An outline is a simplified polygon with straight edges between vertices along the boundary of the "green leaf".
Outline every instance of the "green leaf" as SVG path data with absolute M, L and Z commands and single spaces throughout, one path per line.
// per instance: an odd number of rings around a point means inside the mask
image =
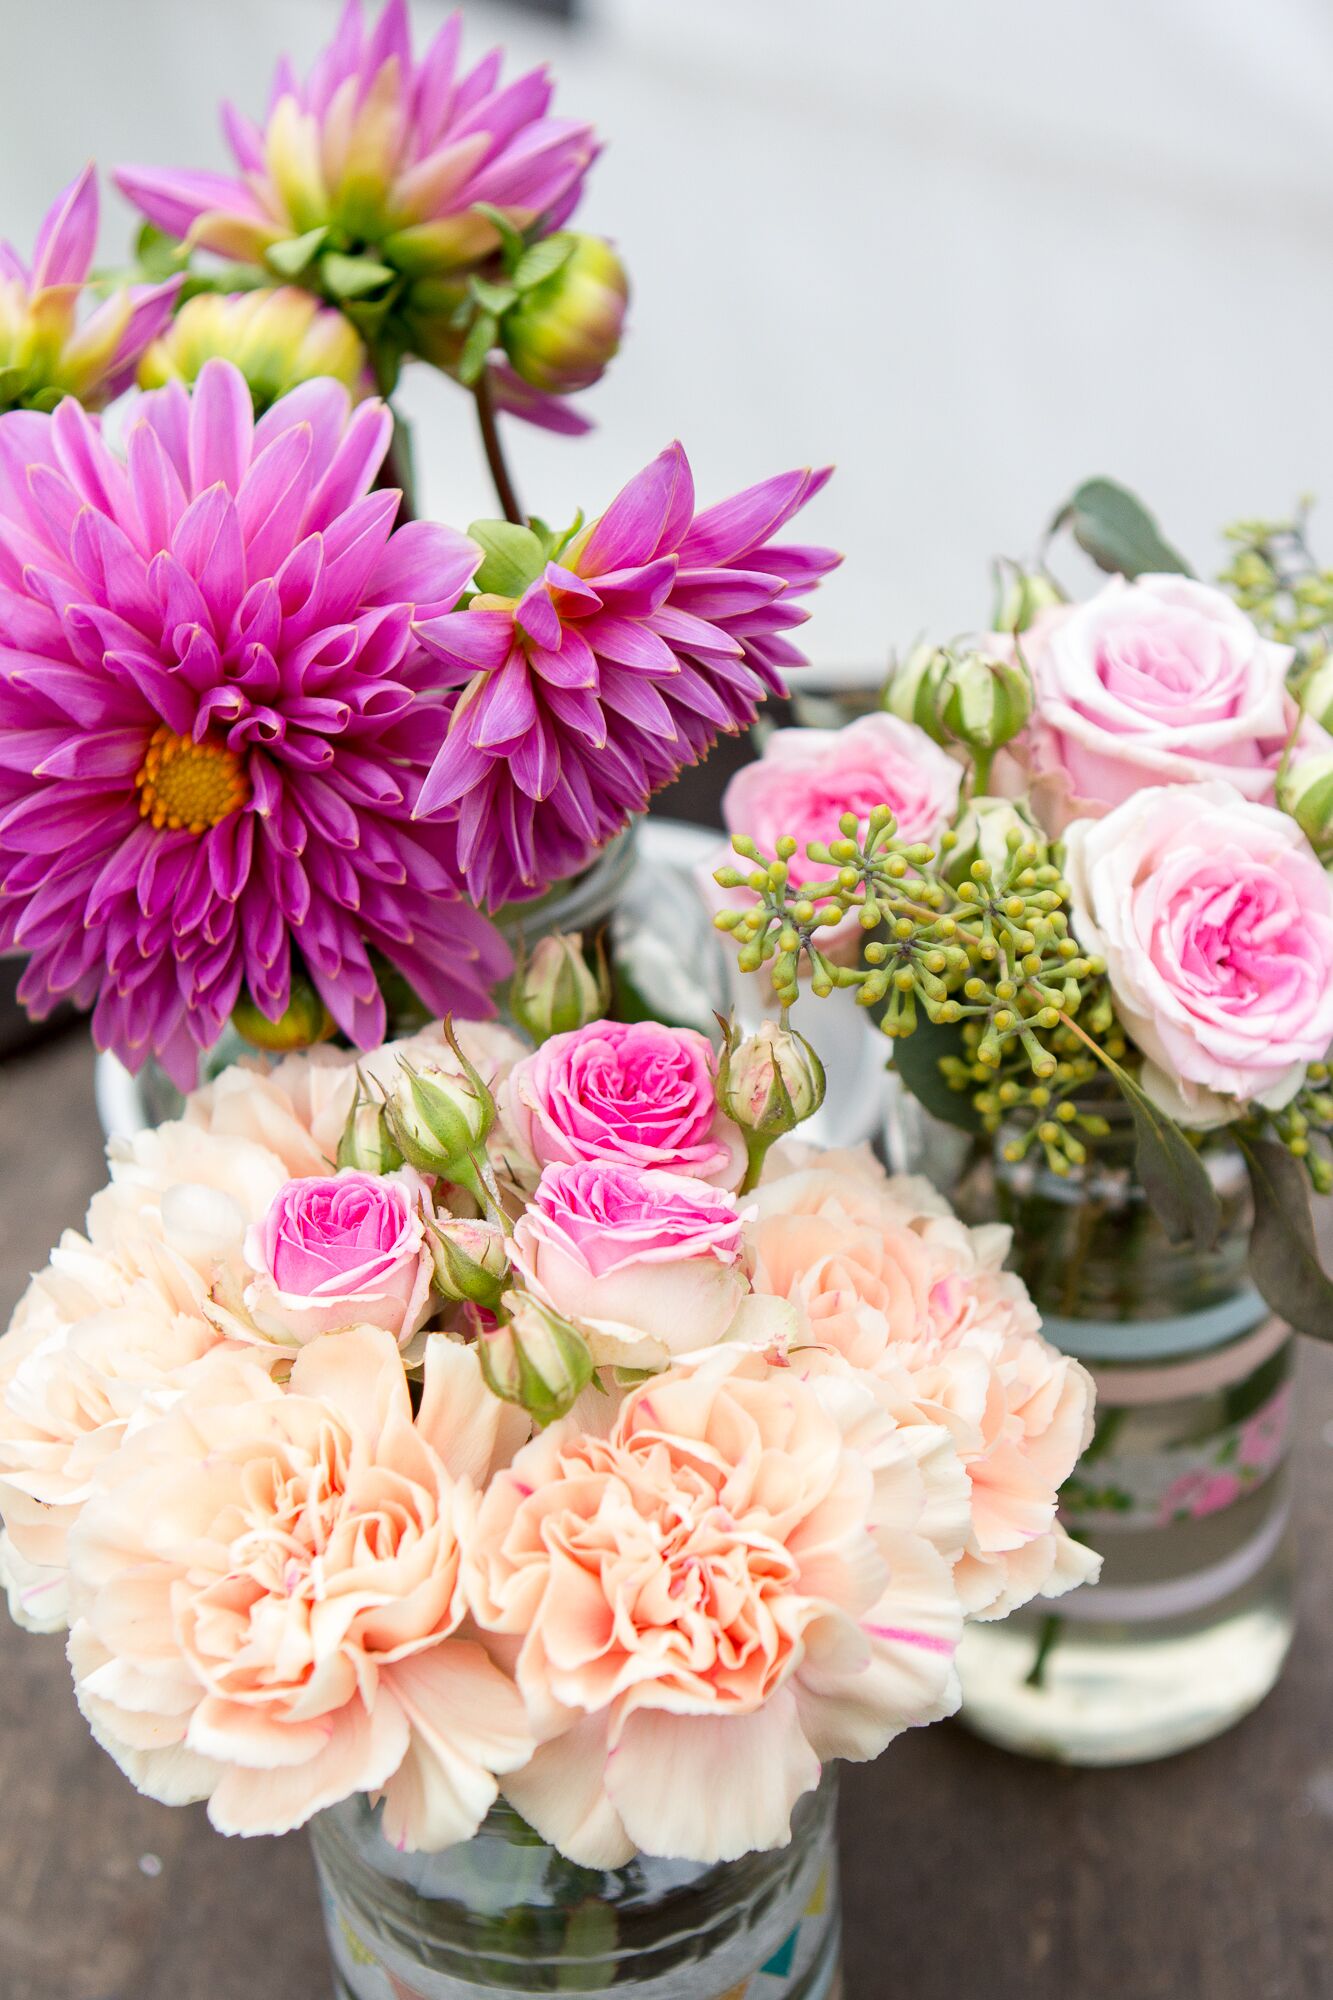
M 503 212 L 487 203 L 473 203 L 472 212 L 480 215 L 494 227 L 500 237 L 502 254 L 507 268 L 511 274 L 521 259 L 526 246 L 522 235 Z
M 941 1121 L 974 1133 L 982 1130 L 982 1122 L 968 1091 L 955 1091 L 940 1070 L 940 1059 L 951 1056 L 965 1057 L 960 1026 L 932 1023 L 919 1015 L 917 1029 L 909 1036 L 892 1040 L 892 1066 L 904 1084 L 930 1114 Z
M 163 281 L 179 273 L 189 261 L 190 252 L 185 243 L 150 223 L 144 223 L 136 236 L 135 251 L 138 265 L 145 278 L 155 281 Z
M 265 260 L 275 273 L 294 280 L 306 270 L 328 237 L 328 225 L 322 225 L 303 234 L 271 245 L 265 253 Z
M 320 276 L 325 289 L 337 300 L 362 299 L 393 283 L 397 275 L 392 268 L 373 259 L 350 257 L 338 252 L 328 252 L 320 261 Z
M 514 287 L 519 292 L 528 292 L 555 274 L 568 260 L 574 249 L 576 239 L 572 233 L 559 232 L 534 244 L 524 252 L 512 274 Z
M 471 387 L 480 379 L 488 358 L 498 339 L 498 322 L 493 314 L 484 311 L 477 314 L 469 331 L 460 356 L 457 371 L 459 380 L 464 386 Z
M 1215 1243 L 1221 1226 L 1221 1202 L 1200 1157 L 1175 1122 L 1153 1103 L 1131 1076 L 1088 1037 L 1086 1044 L 1112 1075 L 1128 1104 L 1136 1131 L 1136 1170 L 1147 1193 L 1152 1210 L 1173 1241 L 1191 1240 L 1199 1249 L 1208 1249 Z
M 1247 1163 L 1255 1207 L 1249 1261 L 1252 1278 L 1270 1308 L 1298 1331 L 1323 1340 L 1333 1339 L 1333 1284 L 1320 1262 L 1311 1214 L 1309 1178 L 1298 1160 L 1277 1140 L 1239 1138 Z
M 471 283 L 472 296 L 485 310 L 497 316 L 501 315 L 515 303 L 518 294 L 512 285 L 500 285 L 480 277 L 474 277 Z
M 475 576 L 476 591 L 517 599 L 544 569 L 547 557 L 540 539 L 531 529 L 503 521 L 483 520 L 471 523 L 467 533 L 484 550 L 484 561 Z
M 1162 536 L 1154 518 L 1132 492 L 1108 478 L 1096 478 L 1083 483 L 1055 516 L 1048 533 L 1053 534 L 1068 525 L 1076 541 L 1102 570 L 1132 579 L 1141 574 L 1169 572 L 1191 575 L 1188 563 Z

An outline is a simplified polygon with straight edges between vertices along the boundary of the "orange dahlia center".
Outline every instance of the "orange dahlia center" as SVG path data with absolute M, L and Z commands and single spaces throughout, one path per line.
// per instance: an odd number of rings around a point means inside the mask
M 151 820 L 154 827 L 201 834 L 244 807 L 251 795 L 241 757 L 224 745 L 208 738 L 198 742 L 189 737 L 177 735 L 162 724 L 150 737 L 143 764 L 136 776 L 140 815 Z

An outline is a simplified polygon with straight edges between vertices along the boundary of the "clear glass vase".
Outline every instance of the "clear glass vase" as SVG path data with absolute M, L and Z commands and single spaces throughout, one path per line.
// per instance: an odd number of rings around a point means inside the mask
M 1061 1497 L 1065 1525 L 1104 1557 L 1100 1582 L 1056 1601 L 1037 1602 L 1003 1622 L 970 1626 L 959 1655 L 965 1721 L 980 1734 L 1013 1750 L 1079 1764 L 1110 1765 L 1163 1757 L 1218 1735 L 1262 1701 L 1280 1675 L 1294 1629 L 1288 1454 L 1294 1341 L 1247 1282 L 1248 1192 L 1242 1158 L 1225 1139 L 1208 1144 L 1203 1155 L 1222 1204 L 1223 1230 L 1210 1252 L 1170 1243 L 1132 1166 L 1132 1134 L 1119 1105 L 1106 1107 L 1114 1132 L 1081 1172 L 1062 1180 L 1050 1173 L 1036 1149 L 1015 1166 L 996 1149 L 974 1158 L 951 1192 L 967 1221 L 1006 1221 L 1015 1231 L 1010 1264 L 1026 1280 L 1052 1343 L 1086 1362 L 1097 1384 L 1096 1435 Z
M 380 1837 L 377 1813 L 360 1797 L 318 1815 L 311 1827 L 338 2000 L 520 2000 L 520 1996 L 569 1992 L 634 2000 L 840 2000 L 840 1930 L 835 1829 L 836 1785 L 832 1771 L 795 1809 L 790 1846 L 715 1866 L 639 1857 L 624 1868 L 603 1871 L 578 1867 L 547 1845 L 501 1802 L 471 1841 L 435 1855 L 401 1855 Z

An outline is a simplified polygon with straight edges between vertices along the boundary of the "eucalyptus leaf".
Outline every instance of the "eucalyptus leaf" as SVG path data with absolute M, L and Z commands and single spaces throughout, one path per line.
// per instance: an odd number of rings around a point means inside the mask
M 520 292 L 528 292 L 555 274 L 568 260 L 574 249 L 576 239 L 572 233 L 559 232 L 534 244 L 524 252 L 512 274 L 514 288 Z
M 322 225 L 299 236 L 275 243 L 265 251 L 265 260 L 270 268 L 280 276 L 293 279 L 301 275 L 309 266 L 326 241 L 328 234 L 328 225 Z
M 467 335 L 457 367 L 458 378 L 464 386 L 471 387 L 479 380 L 498 337 L 498 322 L 493 314 L 483 311 L 477 314 Z
M 547 558 L 542 541 L 531 529 L 504 521 L 482 520 L 470 524 L 467 535 L 484 550 L 484 559 L 474 578 L 477 592 L 518 599 L 544 569 Z
M 1197 1248 L 1205 1250 L 1215 1244 L 1221 1225 L 1220 1200 L 1199 1154 L 1189 1143 L 1175 1121 L 1154 1104 L 1132 1077 L 1089 1039 L 1087 1044 L 1111 1074 L 1129 1105 L 1137 1140 L 1135 1166 L 1156 1216 L 1173 1242 L 1191 1239 Z
M 1322 1340 L 1333 1340 L 1333 1283 L 1320 1262 L 1311 1213 L 1309 1180 L 1299 1161 L 1277 1140 L 1240 1138 L 1240 1144 L 1248 1165 L 1254 1208 L 1249 1261 L 1252 1278 L 1270 1308 L 1298 1331 Z
M 1102 570 L 1132 579 L 1144 573 L 1192 573 L 1185 559 L 1164 539 L 1151 513 L 1129 490 L 1108 478 L 1095 478 L 1083 483 L 1056 515 L 1048 532 L 1052 535 L 1068 525 L 1076 541 Z
M 957 1024 L 933 1024 L 921 1016 L 913 1034 L 891 1041 L 893 1067 L 905 1086 L 934 1118 L 972 1133 L 982 1130 L 982 1121 L 973 1104 L 971 1093 L 952 1089 L 939 1067 L 942 1059 L 951 1056 L 965 1058 L 961 1030 Z

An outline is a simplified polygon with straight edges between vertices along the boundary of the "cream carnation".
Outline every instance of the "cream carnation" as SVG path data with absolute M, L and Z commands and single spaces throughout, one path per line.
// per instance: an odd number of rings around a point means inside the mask
M 401 1849 L 436 1848 L 470 1837 L 496 1796 L 496 1776 L 524 1763 L 533 1744 L 516 1690 L 475 1641 L 458 1634 L 464 1618 L 460 1540 L 474 1481 L 486 1478 L 511 1416 L 485 1389 L 473 1354 L 443 1336 L 430 1341 L 420 1410 L 415 1420 L 400 1357 L 389 1334 L 366 1328 L 315 1342 L 298 1356 L 286 1391 L 248 1361 L 227 1354 L 206 1365 L 173 1411 L 127 1440 L 105 1466 L 71 1538 L 71 1658 L 78 1698 L 95 1735 L 142 1791 L 169 1804 L 206 1798 L 215 1827 L 236 1834 L 282 1833 L 356 1791 L 383 1797 L 385 1836 Z
M 473 1607 L 488 1630 L 514 1635 L 516 1676 L 543 1744 L 527 1767 L 505 1781 L 506 1795 L 543 1836 L 585 1866 L 621 1866 L 637 1849 L 710 1862 L 785 1843 L 795 1800 L 818 1783 L 823 1761 L 875 1757 L 902 1728 L 950 1713 L 958 1698 L 952 1660 L 962 1621 L 948 1566 L 921 1528 L 925 1488 L 912 1446 L 850 1369 L 805 1379 L 749 1350 L 723 1349 L 648 1381 L 628 1395 L 603 1436 L 566 1421 L 534 1439 L 494 1481 L 480 1508 L 468 1589 Z
M 797 1312 L 796 1347 L 808 1339 L 874 1376 L 899 1422 L 948 1429 L 970 1480 L 970 1523 L 954 1576 L 966 1609 L 973 1616 L 999 1617 L 1038 1592 L 1070 1587 L 1093 1572 L 1096 1562 L 1072 1545 L 1056 1518 L 1058 1490 L 1091 1437 L 1092 1384 L 1084 1368 L 1040 1339 L 1038 1317 L 1019 1279 L 1002 1269 L 1009 1231 L 997 1226 L 969 1230 L 921 1180 L 885 1177 L 870 1155 L 831 1154 L 790 1172 L 779 1148 L 773 1173 L 758 1192 L 759 1218 L 752 1230 L 756 1290 L 784 1298 Z

